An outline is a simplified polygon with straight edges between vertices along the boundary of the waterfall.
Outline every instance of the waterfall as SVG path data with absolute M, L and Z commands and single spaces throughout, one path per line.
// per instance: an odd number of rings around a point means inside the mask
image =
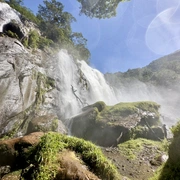
M 59 91 L 58 99 L 60 107 L 60 113 L 63 118 L 68 118 L 81 112 L 81 110 L 83 107 L 98 101 L 104 101 L 107 105 L 112 105 L 118 102 L 115 94 L 113 89 L 107 83 L 104 77 L 104 75 L 97 70 L 92 68 L 85 63 L 87 62 L 81 61 L 76 61 L 70 56 L 66 50 L 61 50 L 58 54 L 58 58 L 56 64 L 56 70 L 57 88 Z

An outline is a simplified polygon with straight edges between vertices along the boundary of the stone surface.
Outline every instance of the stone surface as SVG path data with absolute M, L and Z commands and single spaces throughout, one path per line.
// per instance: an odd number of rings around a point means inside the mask
M 12 38 L 6 37 L 0 37 L 0 54 L 1 52 L 0 61 L 0 135 L 6 134 L 13 135 L 22 135 L 27 133 L 28 123 L 37 116 L 42 116 L 50 113 L 56 116 L 56 112 L 52 108 L 55 104 L 53 92 L 54 91 L 53 79 L 48 77 L 45 69 L 43 65 L 46 60 L 47 59 L 43 59 L 42 51 L 37 51 L 32 54 L 29 50 L 25 49 L 23 45 L 17 40 Z M 60 125 L 64 129 L 63 125 L 59 123 L 59 127 Z M 61 128 L 58 129 L 61 130 Z

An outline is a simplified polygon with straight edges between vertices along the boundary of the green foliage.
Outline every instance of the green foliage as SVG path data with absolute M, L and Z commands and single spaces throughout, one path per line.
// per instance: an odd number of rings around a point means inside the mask
M 54 45 L 54 42 L 50 39 L 48 39 L 42 36 L 39 37 L 38 46 L 39 49 L 44 49 L 45 47 L 49 47 Z
M 95 17 L 100 19 L 105 18 L 111 18 L 111 17 L 116 15 L 116 9 L 118 5 L 122 0 L 100 0 L 96 1 L 86 0 L 78 0 L 79 3 L 81 3 L 81 9 L 80 14 L 84 14 L 89 17 L 91 18 Z
M 52 40 L 58 47 L 67 49 L 70 54 L 76 59 L 82 60 L 82 59 L 88 62 L 88 60 L 90 57 L 90 53 L 88 49 L 86 47 L 87 40 L 85 39 L 81 33 L 72 33 L 71 27 L 71 23 L 77 20 L 69 13 L 63 11 L 64 7 L 62 3 L 55 0 L 48 1 L 46 0 L 44 2 L 44 6 L 40 5 L 39 6 L 38 12 L 37 16 L 40 22 L 39 27 L 42 32 L 43 36 L 44 36 L 48 39 Z M 44 39 L 41 40 L 41 45 L 42 45 L 44 41 L 43 42 Z
M 139 138 L 146 137 L 149 131 L 148 127 L 144 126 L 137 126 L 131 130 L 131 138 L 134 139 Z
M 43 49 L 47 47 L 63 48 L 67 49 L 70 54 L 76 59 L 88 61 L 90 57 L 90 53 L 86 46 L 87 40 L 83 37 L 82 33 L 76 33 L 78 32 L 73 33 L 71 29 L 71 23 L 77 20 L 69 13 L 63 11 L 64 7 L 62 3 L 58 1 L 54 0 L 49 0 L 51 1 L 45 0 L 43 1 L 44 5 L 39 5 L 37 16 L 36 16 L 28 9 L 22 5 L 22 0 L 7 0 L 6 2 L 13 8 L 22 14 L 21 20 L 28 19 L 36 24 L 39 28 L 41 30 L 42 36 L 35 30 L 30 32 L 28 37 L 23 37 L 22 42 L 25 47 L 30 47 L 34 49 L 38 48 Z M 16 34 L 11 32 L 7 32 L 10 37 L 17 38 Z
M 9 3 L 11 5 L 18 5 L 22 4 L 22 0 L 5 0 L 5 2 Z
M 174 137 L 176 137 L 180 136 L 180 121 L 178 121 L 178 123 L 174 126 L 171 128 L 171 130 L 173 134 Z
M 35 148 L 30 151 L 28 156 L 27 157 L 27 161 L 32 164 L 36 164 L 37 166 L 33 171 L 33 178 L 39 180 L 48 180 L 53 179 L 56 175 L 58 167 L 57 166 L 57 158 L 58 152 L 62 151 L 64 148 L 73 150 L 81 156 L 83 161 L 89 166 L 91 170 L 93 170 L 95 174 L 97 174 L 100 178 L 110 180 L 116 180 L 120 179 L 119 175 L 114 165 L 112 165 L 110 161 L 105 158 L 100 149 L 91 143 L 84 140 L 73 137 L 70 137 L 56 133 L 47 133 L 42 137 L 40 142 Z
M 28 47 L 35 49 L 39 48 L 40 49 L 45 49 L 43 48 L 51 46 L 53 45 L 53 41 L 42 36 L 40 36 L 40 34 L 35 30 L 31 31 L 30 30 L 28 37 L 25 37 L 22 39 L 22 43 L 25 47 L 30 48 Z
M 44 94 L 48 91 L 52 90 L 55 86 L 55 81 L 51 78 L 46 76 L 40 72 L 39 72 L 35 74 L 37 81 L 37 86 L 36 93 L 37 91 L 36 96 L 36 100 L 35 105 L 36 103 L 36 108 L 38 108 L 44 101 Z
M 179 52 L 177 52 L 159 59 L 152 62 L 147 66 L 143 68 L 139 68 L 130 70 L 124 73 L 120 72 L 113 74 L 105 74 L 105 76 L 109 83 L 113 86 L 118 87 L 116 88 L 122 87 L 120 88 L 125 87 L 131 89 L 135 89 L 136 85 L 138 90 L 138 85 L 142 86 L 141 82 L 145 82 L 148 86 L 149 88 L 152 85 L 165 87 L 167 89 L 174 90 L 172 89 L 179 88 L 180 72 Z
M 62 3 L 55 0 L 48 1 L 46 0 L 44 2 L 45 6 L 39 5 L 37 17 L 40 19 L 40 28 L 44 35 L 48 37 L 47 38 L 51 39 L 56 42 L 58 42 L 60 35 L 61 32 L 59 32 L 60 29 L 64 29 L 65 33 L 68 35 L 70 35 L 71 31 L 71 26 L 70 26 L 73 21 L 75 21 L 75 19 L 70 13 L 64 12 L 63 11 L 64 5 L 63 7 Z M 51 29 L 51 31 L 48 30 Z
M 37 31 L 31 31 L 29 35 L 28 44 L 28 46 L 34 49 L 36 49 L 38 46 L 39 39 L 39 35 Z
M 38 24 L 39 22 L 38 18 L 33 14 L 33 12 L 24 6 L 22 6 L 22 2 L 24 1 L 21 0 L 6 0 L 6 1 L 10 6 L 16 10 L 22 14 L 20 15 L 22 15 L 26 18 L 33 22 Z

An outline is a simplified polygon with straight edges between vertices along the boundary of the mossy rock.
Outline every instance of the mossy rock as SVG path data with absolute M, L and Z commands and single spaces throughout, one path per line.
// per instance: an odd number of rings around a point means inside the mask
M 11 172 L 3 176 L 4 180 L 11 177 L 17 179 L 20 175 L 22 179 L 34 179 L 41 180 L 60 179 L 64 180 L 69 179 L 74 179 L 75 176 L 80 179 L 84 179 L 81 177 L 91 177 L 96 180 L 102 179 L 113 180 L 119 180 L 120 176 L 116 168 L 109 160 L 105 158 L 100 148 L 97 147 L 93 144 L 84 140 L 73 137 L 71 137 L 57 133 L 50 132 L 45 134 L 42 137 L 42 133 L 33 133 L 27 136 L 19 138 L 3 141 L 2 144 L 10 144 L 11 148 L 15 151 L 17 151 L 17 155 L 14 159 L 15 166 L 11 166 Z M 3 146 L 2 151 L 6 150 L 7 148 Z M 36 141 L 33 143 L 32 138 Z M 14 170 L 19 170 L 15 173 Z M 0 162 L 3 161 L 1 157 Z
M 103 101 L 99 101 L 91 105 L 84 107 L 83 110 L 84 111 L 94 108 L 97 108 L 99 112 L 100 112 L 105 109 L 106 105 Z
M 160 106 L 154 102 L 146 101 L 142 101 L 144 102 L 120 103 L 113 106 L 107 106 L 102 102 L 98 102 L 83 108 L 83 113 L 77 116 L 73 117 L 71 124 L 71 131 L 72 135 L 89 140 L 99 145 L 104 146 L 115 146 L 120 143 L 129 140 L 131 136 L 132 129 L 139 125 L 144 126 L 146 125 L 151 126 L 156 126 L 160 124 L 159 118 L 159 114 L 158 110 Z M 157 137 L 150 138 L 153 136 L 149 131 L 149 135 L 142 134 L 142 136 L 137 136 L 144 138 L 148 137 L 151 139 L 157 139 Z M 159 133 L 161 132 L 155 127 L 153 130 Z

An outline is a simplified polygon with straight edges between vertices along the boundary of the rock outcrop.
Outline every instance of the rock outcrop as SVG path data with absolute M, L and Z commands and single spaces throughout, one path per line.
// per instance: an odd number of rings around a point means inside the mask
M 69 125 L 72 135 L 86 139 L 91 141 L 99 145 L 104 146 L 116 146 L 120 143 L 128 140 L 131 138 L 146 138 L 155 140 L 159 140 L 164 139 L 164 135 L 163 131 L 161 127 L 162 125 L 160 122 L 160 116 L 158 110 L 160 106 L 153 102 L 144 102 L 124 103 L 120 103 L 116 105 L 112 106 L 106 106 L 104 102 L 98 102 L 94 104 L 86 107 L 85 107 L 83 113 L 78 115 L 74 117 L 70 120 Z
M 42 67 L 44 63 L 45 65 L 46 59 L 43 59 L 43 54 L 40 50 L 32 54 L 30 50 L 24 48 L 24 46 L 17 40 L 13 38 L 7 37 L 0 37 L 0 96 L 0 134 L 17 135 L 21 135 L 26 134 L 29 122 L 36 117 L 52 114 L 58 118 L 53 110 L 52 106 L 54 105 L 54 98 L 51 93 L 55 87 L 55 84 L 53 79 L 47 76 L 46 69 Z

